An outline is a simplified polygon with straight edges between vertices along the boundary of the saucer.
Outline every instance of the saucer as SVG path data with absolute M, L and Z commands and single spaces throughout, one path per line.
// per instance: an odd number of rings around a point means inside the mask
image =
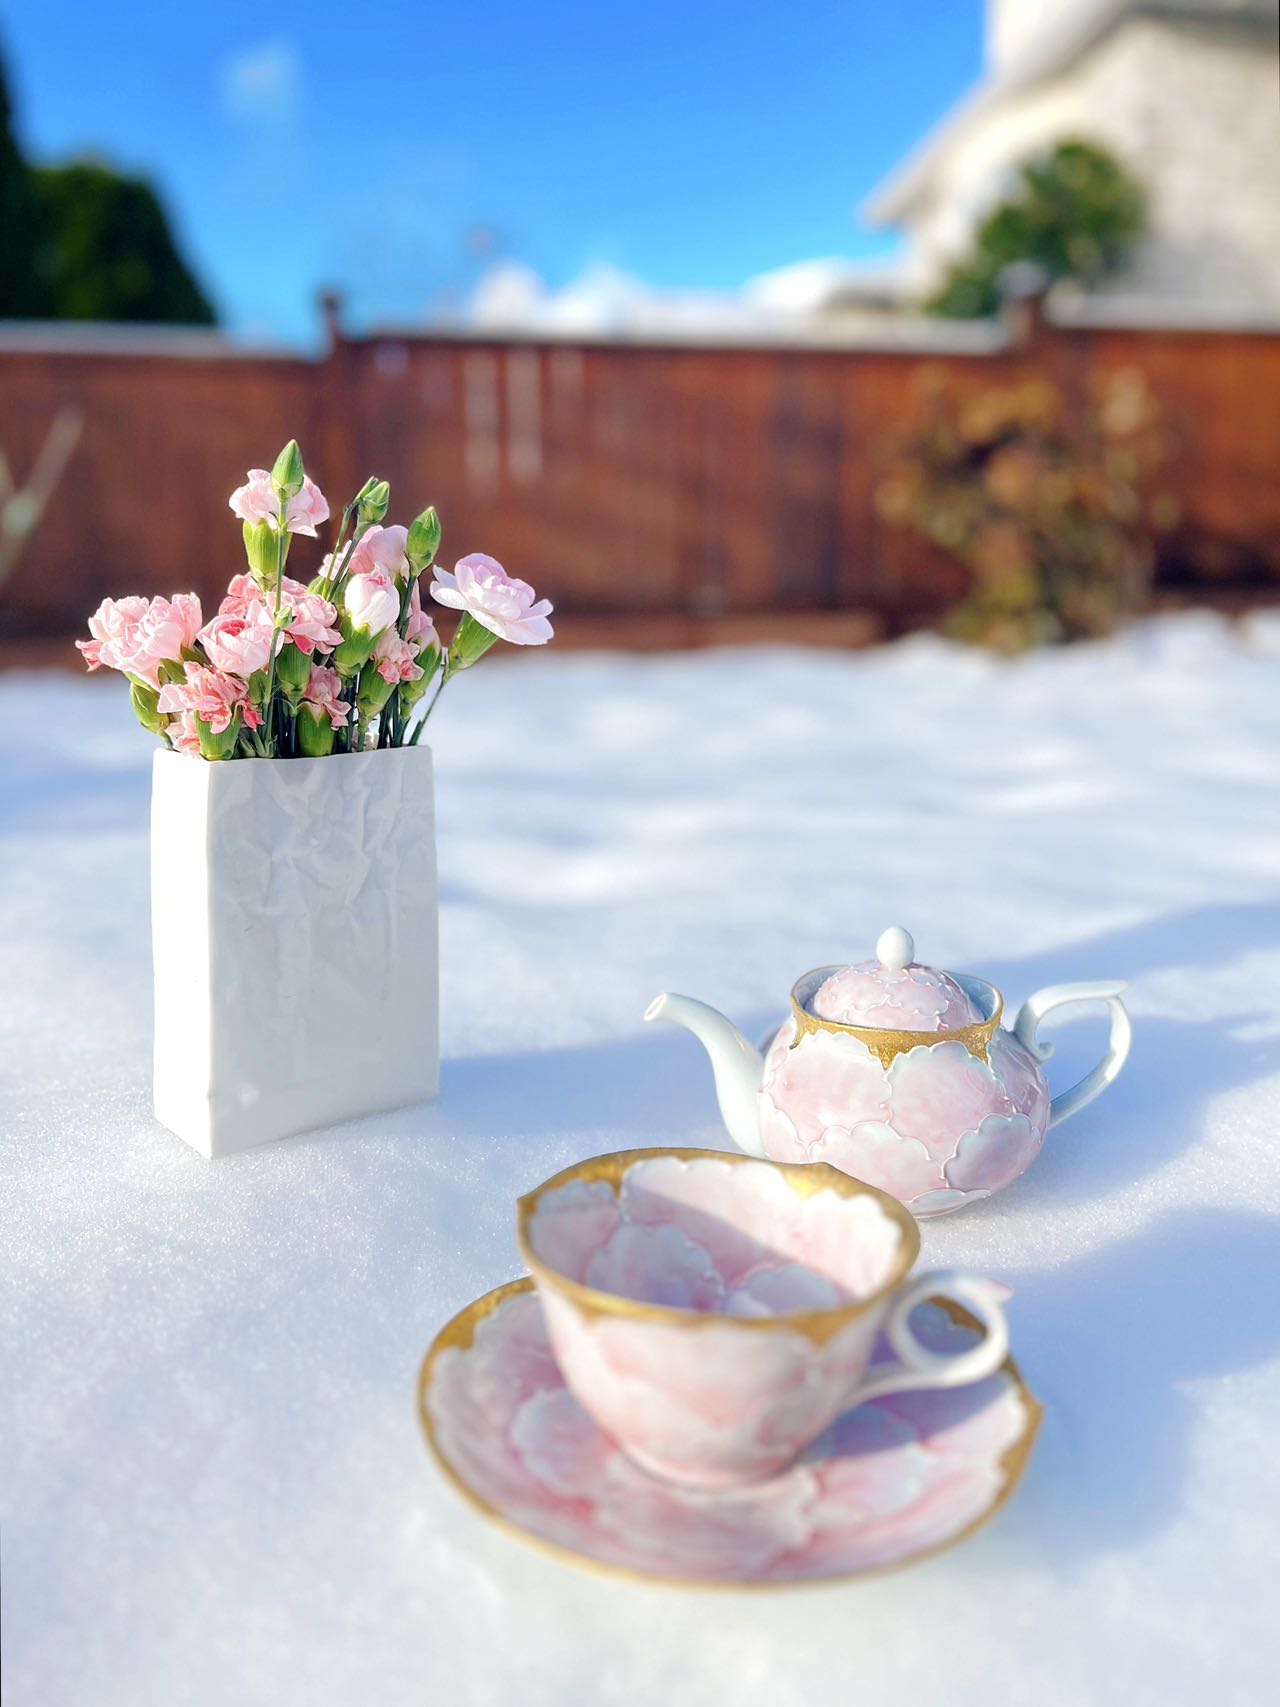
M 692 1586 L 768 1587 L 846 1579 L 905 1565 L 967 1538 L 1000 1507 L 1015 1488 L 1030 1455 L 1042 1412 L 1011 1359 L 994 1375 L 972 1386 L 888 1395 L 846 1412 L 790 1469 L 766 1482 L 711 1494 L 658 1481 L 634 1465 L 570 1395 L 552 1355 L 534 1282 L 527 1277 L 498 1288 L 468 1306 L 440 1332 L 422 1363 L 418 1408 L 428 1444 L 445 1475 L 472 1505 L 506 1530 L 571 1562 L 647 1580 Z M 944 1354 L 966 1349 L 977 1335 L 959 1307 L 937 1303 L 917 1310 L 912 1323 L 924 1343 Z

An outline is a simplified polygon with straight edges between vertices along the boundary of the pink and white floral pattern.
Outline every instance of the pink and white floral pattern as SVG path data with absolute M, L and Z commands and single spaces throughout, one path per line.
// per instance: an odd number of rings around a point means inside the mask
M 434 1451 L 480 1505 L 531 1537 L 598 1564 L 692 1582 L 761 1584 L 837 1578 L 897 1565 L 960 1538 L 993 1510 L 1012 1485 L 1007 1456 L 1036 1426 L 1037 1409 L 1009 1367 L 971 1387 L 885 1397 L 842 1414 L 797 1464 L 767 1481 L 715 1492 L 685 1490 L 649 1476 L 627 1457 L 572 1396 L 556 1364 L 539 1299 L 527 1281 L 507 1290 L 495 1308 L 476 1322 L 471 1344 L 442 1349 L 430 1363 L 422 1399 Z M 939 1351 L 965 1350 L 973 1338 L 932 1306 L 915 1314 L 919 1336 Z
M 824 1161 L 895 1196 L 921 1218 L 944 1213 L 991 1194 L 1022 1174 L 1040 1151 L 1048 1121 L 1050 1096 L 1036 1061 L 1012 1033 L 997 1028 L 985 1063 L 957 1040 L 941 1039 L 895 1056 L 887 1069 L 860 1039 L 843 1032 L 818 1031 L 805 1036 L 794 1050 L 795 1021 L 786 1021 L 767 1051 L 760 1095 L 761 1139 L 767 1154 L 776 1161 Z
M 821 1018 L 844 1024 L 913 1031 L 943 1031 L 980 1022 L 983 1017 L 965 991 L 948 973 L 914 963 L 890 969 L 876 959 L 842 968 L 824 981 L 811 1002 L 812 1011 Z
M 616 1198 L 609 1183 L 574 1181 L 542 1194 L 529 1224 L 529 1249 L 546 1270 L 545 1305 L 551 1337 L 569 1386 L 635 1459 L 670 1479 L 712 1486 L 765 1477 L 781 1469 L 844 1408 L 867 1364 L 889 1290 L 912 1260 L 902 1230 L 871 1193 L 849 1197 L 827 1188 L 802 1197 L 767 1163 L 669 1157 L 639 1159 L 626 1171 Z M 746 1332 L 747 1320 L 826 1310 L 879 1296 L 886 1300 L 843 1324 L 822 1344 L 796 1328 Z M 603 1293 L 711 1318 L 698 1323 L 597 1312 L 553 1284 L 559 1274 Z

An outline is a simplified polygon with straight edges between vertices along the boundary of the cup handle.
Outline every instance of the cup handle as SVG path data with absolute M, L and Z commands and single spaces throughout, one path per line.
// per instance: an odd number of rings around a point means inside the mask
M 1001 1303 L 1009 1294 L 1009 1289 L 995 1282 L 953 1271 L 938 1271 L 921 1276 L 893 1300 L 882 1328 L 899 1360 L 889 1368 L 880 1367 L 856 1390 L 855 1404 L 886 1394 L 915 1389 L 949 1387 L 974 1383 L 997 1371 L 1008 1353 L 1008 1329 Z M 919 1304 L 940 1296 L 956 1301 L 972 1313 L 985 1331 L 982 1341 L 968 1350 L 956 1354 L 938 1353 L 919 1342 L 910 1326 L 910 1315 Z
M 1126 1062 L 1132 1039 L 1131 1021 L 1120 997 L 1126 985 L 1119 981 L 1100 981 L 1049 986 L 1024 1001 L 1012 1026 L 1012 1032 L 1036 1059 L 1042 1062 L 1051 1057 L 1053 1045 L 1040 1042 L 1037 1035 L 1040 1022 L 1052 1009 L 1077 1002 L 1098 1001 L 1104 1002 L 1110 1012 L 1110 1032 L 1107 1050 L 1100 1062 L 1074 1086 L 1051 1099 L 1048 1127 L 1054 1126 L 1090 1102 L 1112 1083 Z

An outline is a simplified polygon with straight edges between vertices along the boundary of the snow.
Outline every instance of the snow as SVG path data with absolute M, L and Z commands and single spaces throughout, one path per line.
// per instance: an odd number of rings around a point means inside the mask
M 1239 631 L 1196 615 L 1151 622 L 1112 642 L 1006 665 L 923 636 L 873 653 L 729 652 L 664 658 L 532 655 L 485 665 L 450 689 L 438 720 L 445 1078 L 440 1102 L 208 1164 L 150 1120 L 146 829 L 150 748 L 116 683 L 51 675 L 1 678 L 0 894 L 7 974 L 1 1011 L 4 1654 L 5 1707 L 401 1703 L 784 1707 L 1255 1703 L 1270 1696 L 1280 1493 L 1280 1177 L 1274 1161 L 1280 1062 L 1280 629 L 1261 618 Z M 1129 977 L 1135 1053 L 1118 1085 L 1049 1139 L 1031 1174 L 1000 1198 L 925 1228 L 925 1259 L 1009 1280 L 1014 1348 L 1048 1415 L 1027 1479 L 1011 1506 L 970 1544 L 905 1573 L 852 1586 L 757 1597 L 638 1587 L 573 1571 L 490 1529 L 447 1488 L 422 1451 L 414 1409 L 415 1370 L 436 1329 L 468 1300 L 516 1272 L 514 1196 L 573 1158 L 633 1144 L 722 1143 L 703 1055 L 685 1033 L 642 1025 L 644 1005 L 664 987 L 705 997 L 760 1033 L 807 966 L 865 954 L 888 923 L 907 925 L 924 960 L 992 977 L 1012 1003 L 1048 981 Z M 1101 1046 L 1100 1019 L 1064 1029 L 1051 1073 L 1060 1085 Z M 279 990 L 304 1024 L 342 1026 L 328 991 Z

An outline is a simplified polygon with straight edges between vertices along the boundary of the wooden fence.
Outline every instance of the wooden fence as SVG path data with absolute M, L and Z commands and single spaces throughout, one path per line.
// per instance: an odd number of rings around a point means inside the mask
M 1280 585 L 1280 338 L 1262 333 L 1049 326 L 1033 313 L 1018 337 L 927 349 L 697 348 L 404 336 L 335 337 L 321 359 L 238 355 L 194 337 L 149 351 L 0 335 L 0 448 L 21 477 L 61 406 L 79 409 L 85 429 L 45 519 L 0 595 L 0 638 L 17 641 L 73 635 L 103 595 L 194 589 L 212 604 L 239 563 L 241 542 L 225 496 L 292 433 L 331 499 L 350 493 L 370 471 L 390 478 L 400 518 L 433 501 L 445 523 L 444 557 L 485 549 L 554 599 L 564 618 L 614 617 L 611 639 L 657 632 L 683 637 L 758 613 L 865 612 L 890 631 L 931 619 L 962 586 L 961 572 L 879 517 L 873 497 L 885 444 L 911 415 L 917 373 L 926 362 L 994 381 L 1032 365 L 1075 387 L 1097 372 L 1136 365 L 1149 377 L 1171 429 L 1175 458 L 1165 477 L 1180 496 L 1186 521 L 1164 548 L 1164 580 L 1203 591 Z

